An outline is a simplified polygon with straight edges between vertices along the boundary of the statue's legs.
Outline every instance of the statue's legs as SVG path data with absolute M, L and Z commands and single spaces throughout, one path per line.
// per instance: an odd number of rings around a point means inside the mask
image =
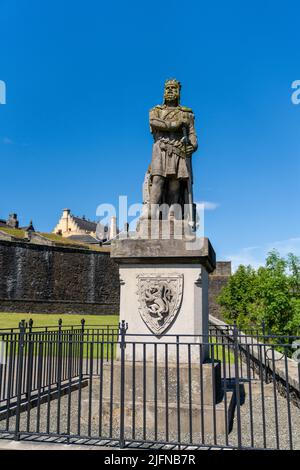
M 181 220 L 182 218 L 182 208 L 180 204 L 180 192 L 181 186 L 180 188 L 181 183 L 180 180 L 174 178 L 168 180 L 168 204 L 171 212 L 172 211 L 173 212 L 175 219 Z
M 165 181 L 164 177 L 158 175 L 154 175 L 152 179 L 152 184 L 150 194 L 150 210 L 148 216 L 148 217 L 152 219 L 156 219 L 158 217 L 157 210 L 157 205 L 161 204 L 162 199 Z
M 157 207 L 162 203 L 163 198 L 163 194 L 165 187 L 165 178 L 158 175 L 154 175 L 152 179 L 152 184 L 150 194 L 150 209 L 148 213 L 148 217 L 152 219 L 158 219 Z M 175 214 L 175 218 L 181 219 L 181 213 L 177 214 L 176 208 L 179 207 L 180 193 L 180 180 L 173 178 L 168 179 L 167 196 L 167 202 L 170 208 L 174 210 Z
M 180 180 L 176 179 L 169 179 L 168 182 L 168 202 L 171 208 L 172 203 L 173 204 L 177 204 L 179 203 L 180 195 Z

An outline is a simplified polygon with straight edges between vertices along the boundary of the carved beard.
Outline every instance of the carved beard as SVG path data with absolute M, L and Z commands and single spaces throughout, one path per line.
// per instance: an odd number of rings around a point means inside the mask
M 173 102 L 175 101 L 177 105 L 179 104 L 180 96 L 179 91 L 177 91 L 176 94 L 174 92 L 172 98 L 171 96 L 167 96 L 166 92 L 165 94 L 164 92 L 164 104 L 167 104 L 169 102 Z

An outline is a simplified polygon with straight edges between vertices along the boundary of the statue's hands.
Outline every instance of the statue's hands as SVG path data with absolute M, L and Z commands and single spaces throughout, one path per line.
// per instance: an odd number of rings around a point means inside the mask
M 181 138 L 181 147 L 185 153 L 187 157 L 191 156 L 194 151 L 194 147 L 187 138 L 187 142 L 185 136 Z
M 189 143 L 190 144 L 186 145 L 186 150 L 187 156 L 191 156 L 191 155 L 194 151 L 195 150 L 193 145 Z

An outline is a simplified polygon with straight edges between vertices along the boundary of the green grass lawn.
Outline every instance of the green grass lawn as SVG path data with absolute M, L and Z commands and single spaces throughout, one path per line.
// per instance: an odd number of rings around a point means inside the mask
M 11 313 L 7 313 L 0 312 L 0 329 L 18 328 L 19 323 L 22 319 L 28 322 L 30 318 L 33 319 L 33 327 L 58 326 L 58 320 L 62 318 L 62 325 L 65 326 L 80 325 L 81 319 L 84 318 L 86 326 L 91 325 L 99 326 L 110 325 L 117 326 L 119 321 L 119 316 L 115 315 L 106 315 L 108 316 L 97 315 L 53 314 L 49 314 Z
M 33 325 L 35 328 L 48 326 L 58 326 L 58 320 L 62 318 L 62 326 L 81 326 L 81 319 L 85 318 L 85 326 L 90 327 L 97 326 L 101 328 L 107 325 L 111 325 L 113 327 L 117 327 L 119 322 L 119 315 L 110 315 L 104 316 L 100 315 L 58 314 L 51 314 L 9 313 L 0 312 L 0 333 L 2 329 L 9 330 L 12 328 L 18 328 L 19 322 L 24 319 L 28 324 L 30 319 L 33 319 Z M 213 345 L 209 350 L 209 356 L 212 357 L 212 348 L 213 346 L 214 358 L 216 360 L 225 360 L 226 363 L 234 364 L 234 353 L 226 347 L 224 351 L 223 348 L 220 344 L 216 344 L 216 340 L 212 336 L 211 341 Z M 83 357 L 87 357 L 88 354 L 86 341 L 95 341 L 93 356 L 98 358 L 100 344 L 96 345 L 101 342 L 101 332 L 99 337 L 95 332 L 95 336 L 85 336 L 84 339 Z M 111 347 L 104 343 L 103 348 L 104 357 L 111 357 Z M 104 342 L 113 340 L 110 334 L 107 338 L 106 334 L 102 340 Z M 115 355 L 117 345 L 115 343 L 113 349 L 113 355 Z M 118 338 L 114 336 L 114 341 L 118 341 Z M 47 353 L 43 350 L 43 354 Z
M 0 229 L 0 231 L 7 233 L 7 234 L 21 239 L 25 237 L 25 232 L 24 230 L 11 228 L 9 227 L 1 226 Z
M 9 313 L 0 312 L 0 330 L 2 329 L 8 330 L 12 328 L 18 328 L 19 322 L 24 319 L 28 323 L 29 319 L 33 319 L 33 325 L 35 328 L 49 326 L 58 326 L 58 320 L 62 318 L 62 326 L 80 326 L 82 317 L 85 319 L 85 326 L 96 326 L 100 327 L 108 325 L 117 327 L 119 323 L 119 315 L 96 315 L 62 314 L 51 314 Z M 224 351 L 221 345 L 217 344 L 215 339 L 213 336 L 210 341 L 214 344 L 214 356 L 215 360 L 219 359 L 221 361 L 225 359 L 226 362 L 234 363 L 234 353 L 226 347 Z M 212 351 L 210 347 L 210 356 L 212 355 Z
M 36 232 L 38 233 L 44 237 L 52 241 L 61 245 L 62 244 L 66 246 L 78 246 L 79 248 L 88 249 L 95 251 L 106 252 L 110 252 L 110 247 L 108 246 L 104 246 L 92 245 L 74 240 L 70 239 L 67 237 L 63 237 L 59 235 L 51 233 L 41 232 L 42 233 Z
M 216 338 L 215 337 L 211 337 L 210 341 L 213 346 L 210 346 L 209 351 L 209 357 L 212 358 L 212 354 L 214 356 L 214 360 L 220 360 L 221 362 L 225 360 L 226 363 L 234 364 L 235 362 L 235 357 L 234 353 L 227 345 L 223 346 L 220 344 L 216 342 Z M 219 338 L 218 341 L 222 341 Z
M 94 251 L 105 252 L 110 253 L 110 246 L 106 246 L 92 245 L 74 240 L 53 233 L 41 232 L 34 232 L 45 238 L 56 243 L 56 244 L 61 245 L 72 247 L 76 247 L 84 249 L 88 249 Z M 24 240 L 26 233 L 23 229 L 17 229 L 5 226 L 0 226 L 0 231 L 4 232 L 20 240 Z
M 112 355 L 115 357 L 117 344 L 110 345 L 105 342 L 113 341 L 115 343 L 119 340 L 114 327 L 117 327 L 119 323 L 119 316 L 115 315 L 102 316 L 98 315 L 49 314 L 8 313 L 0 312 L 0 333 L 4 333 L 12 328 L 17 328 L 14 333 L 18 332 L 19 321 L 24 320 L 28 323 L 29 319 L 33 319 L 34 332 L 39 333 L 39 327 L 43 328 L 47 326 L 58 326 L 58 320 L 62 318 L 62 326 L 65 327 L 77 326 L 81 327 L 81 319 L 84 318 L 86 327 L 103 327 L 103 331 L 91 330 L 84 337 L 83 352 L 83 358 L 90 357 L 91 353 L 90 344 L 87 343 L 93 342 L 93 358 L 99 358 L 101 354 L 101 342 L 104 342 L 102 349 L 104 359 L 110 359 Z M 34 345 L 33 356 L 40 354 L 47 356 L 49 353 L 51 338 L 45 339 L 40 353 L 38 353 L 38 337 L 33 340 Z M 63 336 L 62 356 L 65 357 L 69 354 L 68 336 Z M 74 354 L 78 357 L 80 353 L 78 344 L 79 338 L 74 336 L 73 341 Z M 54 345 L 51 354 L 55 356 L 58 354 L 57 349 L 57 335 L 52 340 Z M 8 348 L 5 354 L 9 355 L 11 336 L 4 336 L 4 341 L 8 342 Z M 107 335 L 104 326 L 110 325 L 114 332 L 114 336 L 112 336 L 112 332 Z M 25 344 L 24 354 L 28 355 L 28 343 Z M 17 354 L 18 348 L 18 343 L 15 347 L 15 354 Z

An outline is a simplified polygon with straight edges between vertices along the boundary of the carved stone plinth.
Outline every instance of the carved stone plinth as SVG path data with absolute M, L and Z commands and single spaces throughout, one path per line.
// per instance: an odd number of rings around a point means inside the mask
M 165 343 L 176 343 L 179 339 L 175 336 L 180 334 L 180 343 L 200 344 L 207 342 L 208 326 L 208 273 L 214 270 L 215 264 L 215 253 L 208 239 L 204 238 L 192 241 L 183 239 L 153 240 L 137 239 L 117 240 L 112 243 L 111 256 L 113 260 L 119 264 L 121 289 L 120 310 L 120 318 L 128 323 L 127 341 L 136 342 L 155 343 L 161 346 Z M 188 352 L 183 346 L 178 349 L 170 344 L 168 353 L 170 362 L 176 362 L 179 354 L 181 363 L 188 361 Z M 157 361 L 164 361 L 165 353 L 164 347 L 158 347 L 155 353 L 154 347 L 146 346 L 147 355 L 146 360 L 152 360 L 156 353 Z M 194 362 L 198 362 L 200 358 L 204 360 L 207 355 L 207 348 L 194 347 L 190 358 Z M 138 362 L 144 360 L 144 346 L 136 344 L 135 357 Z M 126 360 L 131 360 L 132 350 L 129 346 L 125 352 Z

